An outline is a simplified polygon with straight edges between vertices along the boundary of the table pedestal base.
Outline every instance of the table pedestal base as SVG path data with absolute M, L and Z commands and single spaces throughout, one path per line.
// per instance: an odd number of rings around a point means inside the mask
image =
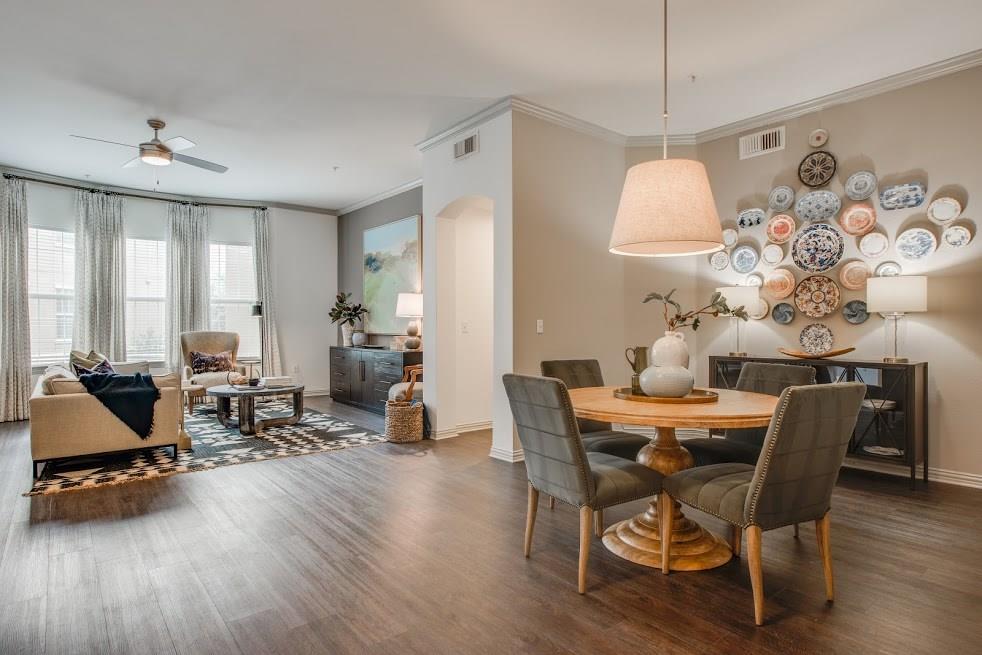
M 722 565 L 729 561 L 732 555 L 729 545 L 721 539 L 682 514 L 680 503 L 674 502 L 673 507 L 673 529 L 670 562 L 671 570 L 691 571 L 711 569 Z M 635 517 L 612 525 L 604 532 L 602 540 L 606 548 L 618 556 L 641 565 L 657 568 L 661 568 L 661 542 L 656 501 L 651 501 L 648 509 Z M 657 439 L 640 450 L 637 461 L 667 476 L 690 467 L 694 464 L 691 454 L 680 445 L 676 438 L 674 428 L 657 428 Z

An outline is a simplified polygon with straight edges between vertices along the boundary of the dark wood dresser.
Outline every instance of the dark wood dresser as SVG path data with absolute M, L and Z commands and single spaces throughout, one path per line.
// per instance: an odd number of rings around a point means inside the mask
M 336 346 L 330 348 L 331 396 L 333 400 L 371 411 L 378 414 L 384 414 L 389 388 L 402 380 L 404 366 L 422 364 L 422 351 L 396 351 L 381 349 Z

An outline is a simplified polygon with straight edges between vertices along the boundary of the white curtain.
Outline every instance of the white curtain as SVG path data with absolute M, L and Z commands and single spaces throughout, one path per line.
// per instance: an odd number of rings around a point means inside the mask
M 275 317 L 275 304 L 270 269 L 270 252 L 268 210 L 264 208 L 257 208 L 254 212 L 255 234 L 255 263 L 258 300 L 262 307 L 262 315 L 260 319 L 262 340 L 261 347 L 262 371 L 265 376 L 278 376 L 282 373 Z
M 206 206 L 186 203 L 169 203 L 168 210 L 167 245 L 167 283 L 166 314 L 167 318 L 166 351 L 167 364 L 179 371 L 183 363 L 179 339 L 181 332 L 209 330 L 209 245 L 208 210 Z
M 0 309 L 0 412 L 0 421 L 16 421 L 29 419 L 29 399 L 31 392 L 30 328 L 28 294 L 28 222 L 25 184 L 23 180 L 3 178 L 0 182 Z
M 126 279 L 125 272 L 125 237 L 123 223 L 123 199 L 118 195 L 98 191 L 78 190 L 76 194 L 75 247 L 75 306 L 73 340 L 73 348 L 86 352 L 93 350 L 105 354 L 111 361 L 126 361 L 125 332 Z

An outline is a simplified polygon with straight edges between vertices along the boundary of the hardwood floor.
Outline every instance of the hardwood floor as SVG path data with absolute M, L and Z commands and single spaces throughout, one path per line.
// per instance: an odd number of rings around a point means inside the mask
M 789 529 L 763 533 L 763 570 L 768 624 L 755 628 L 750 584 L 745 557 L 709 572 L 663 574 L 616 558 L 593 537 L 585 596 L 577 594 L 578 514 L 560 502 L 552 512 L 541 499 L 529 560 L 522 553 L 527 493 L 524 465 L 490 460 L 488 433 L 405 445 L 388 444 L 228 467 L 145 482 L 30 498 L 19 495 L 30 486 L 27 424 L 0 424 L 0 653 L 655 653 L 965 653 L 982 651 L 982 493 L 932 482 L 929 489 L 909 492 L 904 479 L 845 471 L 835 494 L 831 536 L 836 579 L 836 604 L 826 606 L 824 577 L 813 525 L 802 525 L 798 541 Z M 312 398 L 308 405 L 380 430 L 381 418 Z M 641 502 L 606 511 L 607 524 L 639 512 Z M 691 510 L 691 515 L 717 534 L 726 534 L 723 522 Z

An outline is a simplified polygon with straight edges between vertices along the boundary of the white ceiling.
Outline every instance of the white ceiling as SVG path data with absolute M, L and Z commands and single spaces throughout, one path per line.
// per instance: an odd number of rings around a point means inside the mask
M 420 176 L 420 157 L 413 144 L 508 95 L 516 95 L 630 136 L 660 133 L 661 3 L 650 0 L 373 0 L 172 0 L 166 3 L 125 0 L 5 0 L 0 38 L 0 164 L 142 189 L 154 186 L 150 167 L 118 168 L 132 154 L 124 148 L 69 139 L 70 132 L 136 144 L 150 135 L 144 119 L 157 115 L 169 123 L 162 137 L 182 135 L 199 143 L 189 154 L 230 166 L 224 176 L 177 164 L 160 171 L 159 191 L 340 208 Z M 793 0 L 674 0 L 670 8 L 671 133 L 695 133 L 982 48 L 982 3 L 977 0 Z

